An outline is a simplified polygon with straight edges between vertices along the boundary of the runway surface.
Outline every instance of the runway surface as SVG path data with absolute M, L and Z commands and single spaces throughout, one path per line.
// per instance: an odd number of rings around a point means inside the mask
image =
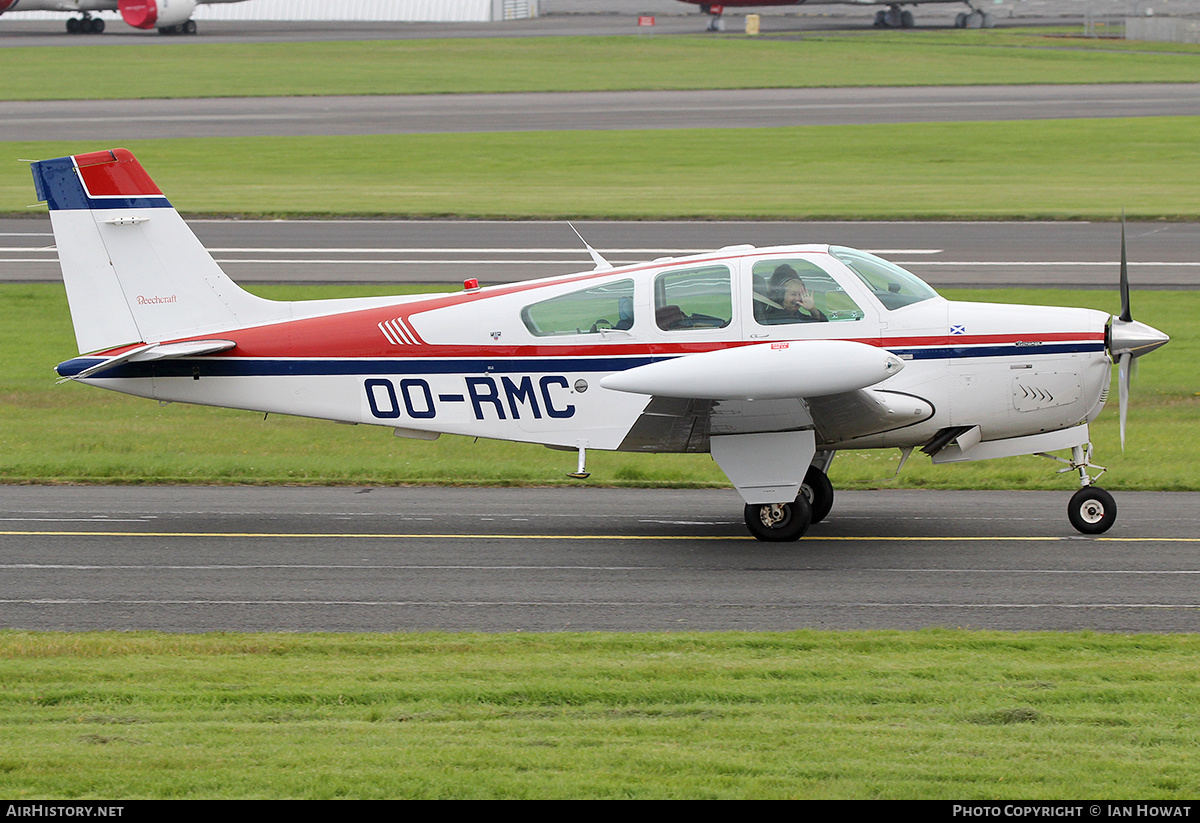
M 943 626 L 1012 630 L 1073 629 L 1126 632 L 1200 631 L 1199 558 L 1195 520 L 1200 493 L 1119 493 L 1120 517 L 1110 534 L 1092 539 L 1075 534 L 1064 518 L 1069 489 L 1059 493 L 892 491 L 840 493 L 830 518 L 797 544 L 760 544 L 746 535 L 733 491 L 674 491 L 573 488 L 542 489 L 95 487 L 9 487 L 0 492 L 0 626 L 28 629 L 383 631 L 436 629 L 491 631 L 897 629 Z
M 232 98 L 150 100 L 0 101 L 0 117 L 7 140 L 42 140 L 49 133 L 59 140 L 119 141 L 187 137 L 345 135 L 562 130 L 606 130 L 769 127 L 897 123 L 1200 115 L 1200 84 L 985 86 L 540 93 Z
M 1017 286 L 1116 289 L 1121 234 L 1117 223 L 911 222 L 737 222 L 580 221 L 574 224 L 593 247 L 616 265 L 746 243 L 761 246 L 801 243 L 835 243 L 873 251 L 908 268 L 936 287 L 1000 287 Z M 484 285 L 590 270 L 593 263 L 565 221 L 449 221 L 359 220 L 303 221 L 193 220 L 191 226 L 227 273 L 238 283 L 433 283 L 457 290 L 466 278 L 476 278 Z M 1200 287 L 1200 223 L 1130 223 L 1127 228 L 1131 283 L 1135 289 L 1192 289 Z M 0 282 L 62 282 L 47 216 L 25 219 L 0 219 Z

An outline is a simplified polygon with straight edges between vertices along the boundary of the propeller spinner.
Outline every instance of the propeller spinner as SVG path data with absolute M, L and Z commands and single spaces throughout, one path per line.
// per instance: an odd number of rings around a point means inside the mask
M 1110 357 L 1118 364 L 1119 411 L 1121 444 L 1124 449 L 1129 390 L 1131 378 L 1131 367 L 1135 359 L 1167 343 L 1169 336 L 1150 326 L 1133 320 L 1131 314 L 1126 244 L 1125 220 L 1122 214 L 1120 274 L 1121 314 L 1111 318 L 1106 335 L 1106 344 Z

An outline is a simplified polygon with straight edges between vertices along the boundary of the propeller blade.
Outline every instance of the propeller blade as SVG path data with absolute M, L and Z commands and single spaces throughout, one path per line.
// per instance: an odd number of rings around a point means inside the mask
M 1126 247 L 1126 232 L 1124 211 L 1122 211 L 1121 232 L 1120 275 L 1120 282 L 1121 310 L 1120 319 L 1127 322 L 1131 321 L 1130 295 Z
M 1126 246 L 1126 228 L 1124 211 L 1122 211 L 1121 228 L 1120 285 L 1121 314 L 1111 318 L 1105 339 L 1109 355 L 1118 366 L 1119 418 L 1121 447 L 1124 452 L 1126 425 L 1131 381 L 1137 358 L 1169 342 L 1170 337 L 1153 327 L 1131 320 L 1130 292 Z
M 1121 447 L 1123 452 L 1125 447 L 1125 436 L 1131 375 L 1130 370 L 1133 355 L 1127 352 L 1120 355 L 1118 359 L 1119 418 Z

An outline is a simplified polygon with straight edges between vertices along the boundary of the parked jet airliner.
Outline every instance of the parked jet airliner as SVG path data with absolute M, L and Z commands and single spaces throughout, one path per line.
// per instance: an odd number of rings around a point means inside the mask
M 993 24 L 991 15 L 972 6 L 969 0 L 726 0 L 722 3 L 712 3 L 705 0 L 680 0 L 686 3 L 699 6 L 702 11 L 710 15 L 708 31 L 716 31 L 723 28 L 722 15 L 726 7 L 750 7 L 800 5 L 853 5 L 860 6 L 885 5 L 889 8 L 877 12 L 874 23 L 875 27 L 898 28 L 911 28 L 916 24 L 913 12 L 902 9 L 904 5 L 917 5 L 921 3 L 964 3 L 971 11 L 959 13 L 955 22 L 956 28 L 991 28 Z
M 95 11 L 119 11 L 124 22 L 133 27 L 147 30 L 157 28 L 161 34 L 196 34 L 197 27 L 191 16 L 197 5 L 239 2 L 243 0 L 0 0 L 0 14 L 25 11 L 52 11 L 77 14 L 66 21 L 66 32 L 74 34 L 97 34 L 104 31 L 105 23 L 102 18 L 92 16 Z

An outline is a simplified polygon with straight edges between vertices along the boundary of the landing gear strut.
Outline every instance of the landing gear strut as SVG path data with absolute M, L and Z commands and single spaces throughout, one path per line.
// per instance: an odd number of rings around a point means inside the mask
M 709 21 L 706 30 L 710 32 L 724 31 L 725 27 L 723 17 L 724 6 L 719 4 L 700 5 L 701 11 L 710 15 Z
M 1111 494 L 1095 485 L 1095 481 L 1106 471 L 1105 467 L 1092 463 L 1092 445 L 1088 444 L 1072 447 L 1072 456 L 1070 460 L 1044 453 L 1043 456 L 1068 464 L 1068 468 L 1060 469 L 1059 473 L 1074 471 L 1079 473 L 1081 487 L 1072 497 L 1068 506 L 1068 518 L 1072 526 L 1078 531 L 1085 534 L 1100 534 L 1109 530 L 1116 520 L 1117 506 Z M 1088 473 L 1088 469 L 1100 469 L 1094 477 Z

